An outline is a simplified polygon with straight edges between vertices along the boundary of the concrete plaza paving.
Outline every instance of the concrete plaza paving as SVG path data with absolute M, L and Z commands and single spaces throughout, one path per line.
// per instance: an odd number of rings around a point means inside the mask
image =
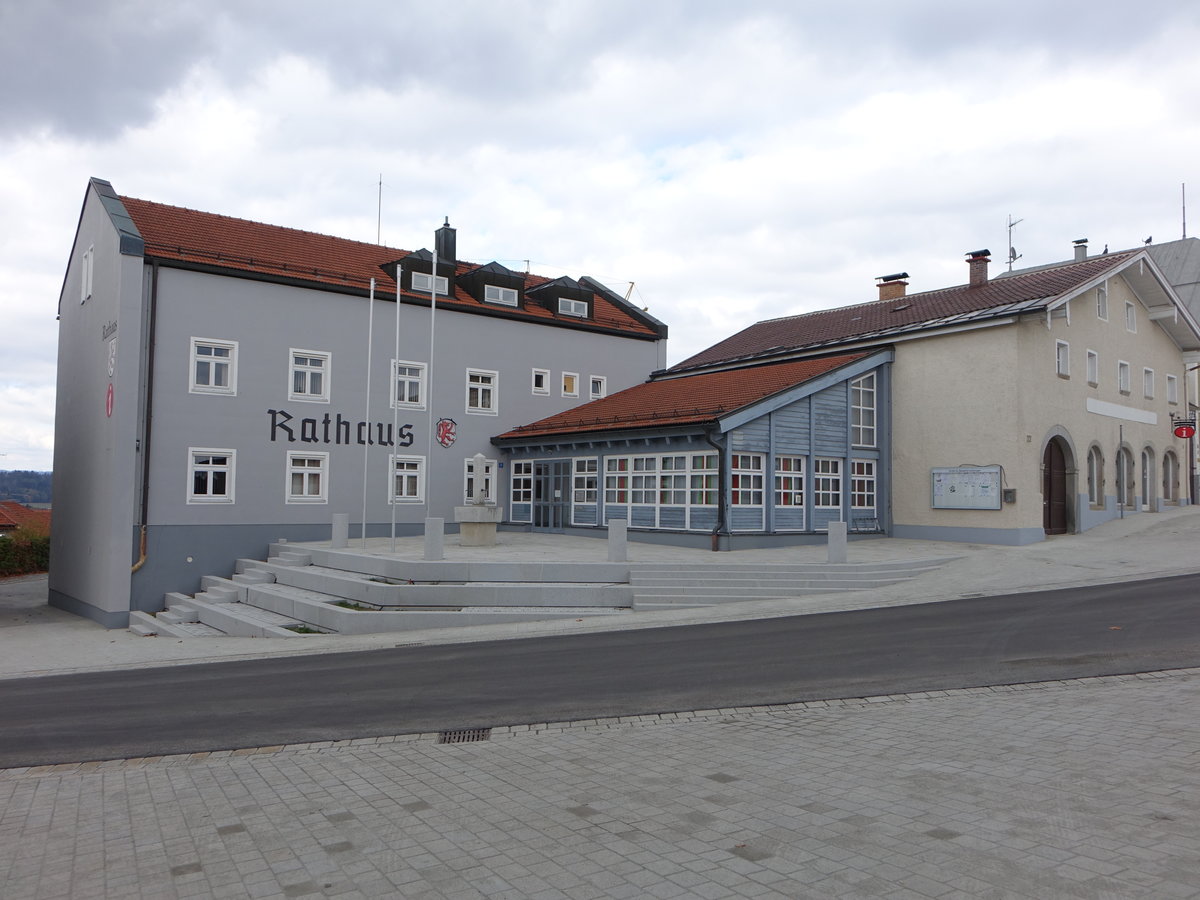
M 315 897 L 490 898 L 958 898 L 1200 898 L 1200 668 L 1061 682 L 498 729 L 485 741 L 440 745 L 431 734 L 171 757 L 0 770 L 0 896 L 8 900 L 67 898 Z M 852 545 L 852 559 L 887 553 L 960 557 L 934 574 L 877 592 L 741 604 L 646 617 L 634 627 L 853 608 L 1197 571 L 1200 509 L 1131 517 L 1085 534 L 1018 549 L 881 541 Z M 161 641 L 105 630 L 44 606 L 44 579 L 19 579 L 0 586 L 0 673 L 7 677 L 102 668 L 172 664 L 214 658 L 378 646 L 374 636 L 277 649 L 300 641 L 236 639 Z M 585 622 L 440 630 L 431 641 L 479 640 L 601 626 Z

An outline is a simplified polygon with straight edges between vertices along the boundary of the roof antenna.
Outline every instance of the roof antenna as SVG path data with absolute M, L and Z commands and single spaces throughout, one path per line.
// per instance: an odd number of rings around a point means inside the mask
M 1015 261 L 1022 258 L 1022 254 L 1018 254 L 1012 242 L 1012 233 L 1015 226 L 1024 220 L 1020 219 L 1013 220 L 1012 215 L 1009 213 L 1007 226 L 1008 238 L 1008 271 L 1011 272 Z
M 381 243 L 381 217 L 382 195 L 382 175 L 380 172 L 378 186 L 377 213 L 377 245 Z
M 1186 183 L 1181 183 L 1181 198 L 1182 220 L 1182 238 L 1187 239 L 1186 226 Z

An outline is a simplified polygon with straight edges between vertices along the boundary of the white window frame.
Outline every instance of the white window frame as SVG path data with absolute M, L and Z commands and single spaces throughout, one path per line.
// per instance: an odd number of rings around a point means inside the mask
M 1118 362 L 1117 383 L 1118 391 L 1125 394 L 1131 393 L 1131 367 L 1128 362 L 1119 360 Z
M 1055 345 L 1055 366 L 1056 374 L 1061 377 L 1066 378 L 1070 378 L 1070 356 L 1069 343 L 1061 340 L 1056 340 Z
M 1108 297 L 1107 284 L 1104 283 L 1096 286 L 1096 303 L 1097 317 L 1101 320 L 1108 321 Z
M 197 337 L 190 338 L 189 370 L 188 379 L 190 393 L 227 395 L 237 395 L 237 366 L 238 342 L 225 340 Z M 211 384 L 211 375 L 220 364 L 227 368 L 227 382 L 224 386 Z M 202 347 L 216 350 L 221 349 L 228 351 L 228 356 L 223 361 L 216 357 L 210 356 L 205 359 L 199 351 Z M 210 384 L 201 384 L 198 377 L 198 366 L 202 361 L 210 367 Z
M 331 352 L 316 351 L 297 348 L 290 348 L 289 353 L 289 401 L 330 403 L 330 393 Z M 305 388 L 311 387 L 311 375 L 320 374 L 321 392 L 296 391 L 296 374 L 302 374 Z M 322 361 L 322 366 L 313 366 L 311 362 L 297 363 L 297 355 L 311 360 L 318 359 Z
M 466 370 L 465 395 L 466 413 L 477 415 L 498 415 L 499 384 L 499 375 L 497 371 L 470 368 Z M 476 390 L 476 403 L 472 404 L 472 390 Z M 485 381 L 473 381 L 473 379 L 489 379 Z
M 843 501 L 843 462 L 842 458 L 813 457 L 812 490 L 813 509 L 830 510 L 841 510 Z M 822 498 L 833 496 L 836 501 L 832 503 L 822 502 Z
M 869 511 L 874 514 L 878 509 L 877 476 L 877 465 L 875 460 L 858 458 L 850 460 L 850 478 L 851 510 L 861 512 Z M 859 502 L 861 498 L 870 498 L 870 504 Z
M 850 386 L 851 410 L 851 431 L 852 445 L 859 447 L 875 447 L 877 439 L 877 387 L 876 374 L 872 372 L 851 381 Z
M 497 459 L 484 459 L 483 488 L 485 495 L 485 506 L 495 506 L 497 502 L 496 493 L 496 481 Z M 476 479 L 473 457 L 466 457 L 464 460 L 463 505 L 473 504 L 477 502 L 474 495 L 474 490 Z
M 607 380 L 605 376 L 599 376 L 591 375 L 589 378 L 589 397 L 594 400 L 602 398 L 607 395 Z
M 1166 399 L 1169 404 L 1178 404 L 1179 400 L 1178 379 L 1176 375 L 1172 374 L 1165 374 L 1166 386 Z
M 588 318 L 588 305 L 587 301 L 570 298 L 560 297 L 558 300 L 558 314 L 581 318 Z
M 234 494 L 236 465 L 236 450 L 228 449 L 188 447 L 187 489 L 186 502 L 190 505 L 234 504 L 235 500 Z M 221 494 L 195 493 L 195 477 L 198 472 L 209 473 L 207 482 L 210 487 L 213 480 L 211 476 L 222 471 L 225 475 L 225 491 Z M 202 457 L 226 457 L 225 463 L 201 462 Z
M 1087 482 L 1089 505 L 1095 507 L 1103 506 L 1104 470 L 1104 461 L 1101 449 L 1094 445 L 1089 448 L 1087 459 Z
M 531 393 L 535 395 L 544 396 L 549 396 L 551 392 L 549 385 L 550 370 L 545 369 L 533 368 L 531 375 Z M 541 385 L 539 388 L 539 375 L 541 380 Z
M 572 504 L 587 505 L 596 505 L 599 500 L 600 482 L 599 461 L 597 457 L 573 458 L 572 463 Z
M 1145 399 L 1153 399 L 1155 395 L 1155 374 L 1153 369 L 1148 367 L 1143 367 L 1143 395 Z
M 392 379 L 391 408 L 406 409 L 426 409 L 427 364 L 422 362 L 407 360 L 400 360 L 392 359 Z M 418 386 L 418 401 L 399 400 L 400 368 L 420 370 L 414 375 L 407 371 L 403 377 L 407 388 L 415 379 Z M 410 393 L 406 390 L 406 396 Z
M 1125 319 L 1126 329 L 1130 332 L 1137 333 L 1137 325 L 1136 308 L 1134 303 L 1130 301 L 1126 301 L 1125 306 Z
M 426 457 L 417 455 L 405 455 L 389 454 L 388 478 L 389 482 L 387 488 L 388 503 L 411 504 L 424 502 L 426 474 Z M 414 489 L 410 494 L 406 485 L 405 493 L 398 495 L 396 491 L 396 473 L 398 464 L 404 464 L 405 479 L 414 478 Z
M 84 303 L 93 296 L 94 280 L 94 245 L 90 245 L 81 258 L 81 282 L 80 305 Z
M 776 455 L 774 462 L 774 506 L 776 510 L 801 510 L 802 522 L 799 528 L 803 529 L 806 496 L 805 483 L 807 465 L 805 456 L 787 455 Z
M 1099 361 L 1097 352 L 1090 349 L 1086 351 L 1086 373 L 1088 384 L 1094 386 L 1098 385 L 1099 369 Z
M 561 397 L 576 398 L 579 396 L 579 374 L 571 372 L 563 372 L 560 386 L 561 388 Z M 568 380 L 570 383 L 570 388 L 568 385 Z
M 448 278 L 445 276 L 436 276 L 436 283 L 430 273 L 413 272 L 411 275 L 411 291 L 421 293 L 430 293 L 431 289 L 431 284 L 436 284 L 436 288 L 438 296 L 448 296 Z
M 518 307 L 519 297 L 518 290 L 512 288 L 496 285 L 486 284 L 484 290 L 484 302 L 513 307 Z
M 324 504 L 328 502 L 328 470 L 329 452 L 289 451 L 287 455 L 287 462 L 285 488 L 285 502 L 289 504 Z M 314 476 L 319 490 L 315 493 L 310 492 L 311 482 Z M 318 462 L 316 466 L 297 464 L 302 460 L 310 460 Z M 300 477 L 301 493 L 295 493 L 296 475 Z
M 527 522 L 532 521 L 532 504 L 534 496 L 533 479 L 533 460 L 519 460 L 512 462 L 510 481 L 510 520 Z M 522 519 L 516 516 L 514 509 L 517 504 L 530 504 L 530 511 Z
M 719 476 L 720 458 L 716 453 L 693 453 L 689 454 L 688 467 L 689 479 L 688 508 L 711 508 L 719 505 L 719 490 L 720 480 Z M 707 497 L 712 502 L 704 502 Z
M 755 453 L 733 453 L 730 460 L 730 505 L 742 508 L 759 508 L 763 506 L 765 498 L 764 483 L 765 460 L 763 454 Z

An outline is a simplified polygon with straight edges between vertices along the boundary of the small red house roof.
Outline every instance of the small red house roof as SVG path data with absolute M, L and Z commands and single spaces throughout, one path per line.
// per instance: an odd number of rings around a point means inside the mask
M 26 526 L 38 531 L 49 532 L 51 519 L 51 511 L 47 509 L 34 509 L 23 505 L 15 501 L 3 500 L 0 504 L 0 531 L 8 531 L 22 526 Z
M 316 286 L 364 293 L 374 277 L 379 295 L 395 296 L 396 284 L 382 267 L 411 255 L 409 251 L 127 197 L 119 198 L 143 239 L 147 258 L 253 275 L 311 283 Z M 646 316 L 640 316 L 616 296 L 595 290 L 591 316 L 587 319 L 561 315 L 541 304 L 529 303 L 522 308 L 501 308 L 480 302 L 458 286 L 452 297 L 439 297 L 437 306 L 576 328 L 604 330 L 646 339 L 665 337 L 665 327 Z M 553 279 L 523 272 L 526 292 Z M 456 275 L 464 275 L 481 266 L 456 260 Z M 428 294 L 405 292 L 404 297 L 428 303 Z
M 1088 282 L 1131 257 L 1136 251 L 1098 256 L 1079 262 L 994 278 L 978 286 L 964 285 L 759 322 L 671 367 L 673 372 L 737 361 L 748 361 L 796 350 L 864 340 L 887 340 L 890 336 L 969 320 L 1001 316 L 1034 308 Z
M 650 381 L 527 425 L 517 427 L 496 437 L 495 441 L 517 441 L 554 435 L 622 431 L 634 429 L 713 424 L 721 417 L 865 357 L 866 352 L 821 358 L 799 360 Z

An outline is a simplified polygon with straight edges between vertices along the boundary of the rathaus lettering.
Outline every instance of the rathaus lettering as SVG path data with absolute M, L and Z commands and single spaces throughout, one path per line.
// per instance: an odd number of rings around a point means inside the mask
M 289 442 L 300 442 L 331 444 L 350 444 L 410 447 L 414 441 L 411 424 L 399 425 L 393 441 L 393 425 L 380 422 L 351 421 L 343 418 L 340 413 L 333 417 L 327 413 L 320 419 L 312 418 L 300 418 L 298 426 L 292 425 L 294 417 L 284 410 L 268 409 L 270 420 L 270 439 L 273 443 L 282 436 Z

